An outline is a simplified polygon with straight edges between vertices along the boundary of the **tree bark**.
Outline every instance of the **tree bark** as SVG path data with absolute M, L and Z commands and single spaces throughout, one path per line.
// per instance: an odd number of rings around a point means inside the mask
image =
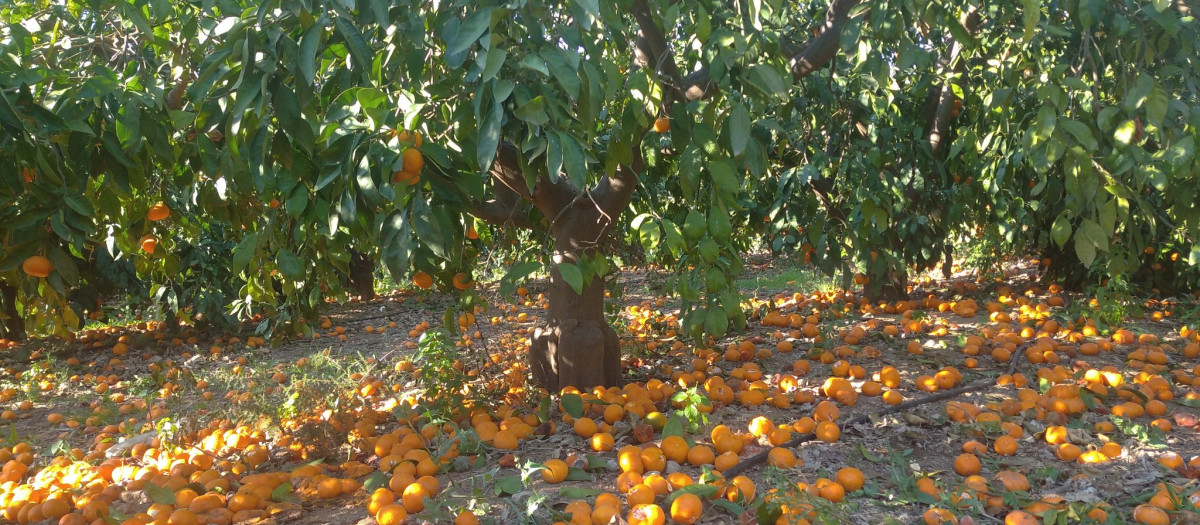
M 355 250 L 351 249 L 351 258 L 349 262 L 349 276 L 350 287 L 360 296 L 362 300 L 370 300 L 375 297 L 374 284 L 374 280 L 375 262 L 364 254 Z
M 905 300 L 909 299 L 907 275 L 907 271 L 902 265 L 901 267 L 889 269 L 883 276 L 883 280 L 879 282 L 873 280 L 864 287 L 864 291 L 867 299 L 873 302 L 878 301 L 886 301 L 891 302 Z
M 598 386 L 618 386 L 622 384 L 620 343 L 618 336 L 604 315 L 605 279 L 609 276 L 592 276 L 579 293 L 564 279 L 558 268 L 559 263 L 579 264 L 583 259 L 594 257 L 599 251 L 598 244 L 608 233 L 615 218 L 589 199 L 580 199 L 563 210 L 563 218 L 553 224 L 554 250 L 548 297 L 549 308 L 545 320 L 535 329 L 528 352 L 529 366 L 535 382 L 553 392 L 570 385 L 582 390 Z
M 25 331 L 24 321 L 18 312 L 16 307 L 17 287 L 6 284 L 0 283 L 0 308 L 6 318 L 3 321 L 3 331 L 0 335 L 11 340 L 23 340 L 26 334 Z

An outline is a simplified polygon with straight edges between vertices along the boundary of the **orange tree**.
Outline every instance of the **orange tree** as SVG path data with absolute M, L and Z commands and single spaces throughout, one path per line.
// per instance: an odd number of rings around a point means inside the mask
M 843 41 L 845 53 L 792 100 L 801 117 L 783 119 L 792 145 L 776 186 L 759 185 L 758 206 L 769 219 L 776 249 L 797 248 L 828 272 L 855 267 L 864 270 L 868 296 L 893 299 L 906 295 L 907 271 L 944 262 L 948 271 L 955 241 L 1002 253 L 1043 252 L 1049 277 L 1078 285 L 1122 274 L 1165 289 L 1196 288 L 1200 261 L 1195 146 L 1198 130 L 1195 51 L 1200 44 L 1200 26 L 1188 2 L 1079 1 L 1053 2 L 891 2 L 854 19 L 855 37 Z
M 949 240 L 985 226 L 1010 247 L 1072 248 L 1079 267 L 1128 272 L 1149 241 L 1183 244 L 1193 238 L 1195 98 L 1190 91 L 1196 22 L 1185 2 L 946 2 L 935 0 L 871 3 L 850 0 L 740 3 L 651 0 L 544 2 L 297 2 L 281 4 L 225 1 L 196 3 L 32 3 L 0 8 L 9 25 L 0 80 L 1 274 L 11 315 L 61 327 L 78 323 L 66 307 L 68 290 L 95 276 L 79 270 L 98 248 L 129 261 L 170 309 L 244 318 L 266 313 L 263 331 L 286 325 L 302 330 L 326 299 L 345 297 L 344 281 L 366 296 L 374 260 L 398 278 L 418 270 L 447 287 L 467 288 L 476 255 L 488 247 L 473 236 L 475 220 L 493 224 L 488 240 L 525 228 L 543 247 L 509 269 L 508 285 L 542 268 L 549 273 L 549 310 L 532 337 L 529 359 L 535 380 L 550 388 L 620 383 L 620 345 L 604 314 L 605 282 L 613 276 L 612 236 L 632 236 L 677 268 L 671 285 L 684 300 L 684 330 L 720 337 L 746 320 L 734 281 L 753 233 L 774 229 L 828 271 L 864 268 L 869 296 L 902 296 L 908 269 L 948 258 Z M 24 260 L 44 254 L 53 271 L 21 271 Z M 166 219 L 152 221 L 147 212 L 159 201 L 171 208 Z M 1179 264 L 1200 262 L 1192 251 Z

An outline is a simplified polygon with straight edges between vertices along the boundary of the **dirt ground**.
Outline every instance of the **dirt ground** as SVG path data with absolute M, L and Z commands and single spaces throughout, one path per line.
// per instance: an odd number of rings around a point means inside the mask
M 269 372 L 289 370 L 298 359 L 322 356 L 346 369 L 383 378 L 397 395 L 419 393 L 412 378 L 390 373 L 395 362 L 411 358 L 418 338 L 408 331 L 423 321 L 437 327 L 454 299 L 442 294 L 406 292 L 329 308 L 329 324 L 346 329 L 343 335 L 324 329 L 320 338 L 293 340 L 257 349 L 239 346 L 215 356 L 205 350 L 219 344 L 215 335 L 197 335 L 196 342 L 174 345 L 132 330 L 131 352 L 114 367 L 111 343 L 97 347 L 46 341 L 27 344 L 2 356 L 7 371 L 0 385 L 15 392 L 0 407 L 14 412 L 0 427 L 5 446 L 27 441 L 43 459 L 70 448 L 89 449 L 97 439 L 84 420 L 97 412 L 96 403 L 116 392 L 157 405 L 162 382 L 146 382 L 160 370 L 178 368 L 182 375 L 169 381 L 187 386 L 162 404 L 169 416 L 155 417 L 151 410 L 108 416 L 107 424 L 126 418 L 132 436 L 143 421 L 160 428 L 166 418 L 178 429 L 202 428 L 210 418 L 252 413 L 253 403 L 234 408 L 224 396 L 228 390 L 249 392 L 246 382 L 236 379 L 238 366 Z M 795 449 L 804 466 L 786 471 L 758 465 L 747 472 L 762 495 L 770 488 L 831 477 L 842 467 L 855 466 L 865 473 L 866 485 L 839 504 L 817 501 L 817 522 L 865 524 L 919 522 L 929 507 L 952 506 L 951 495 L 963 482 L 952 466 L 964 442 L 975 439 L 990 445 L 999 432 L 948 419 L 945 402 L 937 402 L 845 429 L 837 443 L 808 442 Z M 1169 482 L 1186 494 L 1196 492 L 1195 469 L 1168 470 L 1156 461 L 1171 451 L 1188 460 L 1200 453 L 1198 428 L 1179 424 L 1165 434 L 1148 428 L 1151 418 L 1136 418 L 1110 432 L 1093 432 L 1094 424 L 1111 420 L 1103 405 L 1069 418 L 1067 426 L 1084 434 L 1083 450 L 1111 441 L 1121 445 L 1120 455 L 1104 463 L 1061 462 L 1041 436 L 1048 423 L 1029 410 L 1005 419 L 1023 430 L 1016 455 L 980 454 L 986 479 L 1003 469 L 1021 472 L 1033 483 L 1028 493 L 1009 495 L 1008 507 L 1038 501 L 1063 501 L 1055 508 L 1088 509 L 1099 502 L 1111 506 L 1110 520 L 1127 519 L 1134 506 L 1148 500 L 1160 482 Z M 614 452 L 598 453 L 560 421 L 557 434 L 526 440 L 516 452 L 517 463 L 595 454 L 614 468 L 591 470 L 591 480 L 548 484 L 536 476 L 513 496 L 496 496 L 500 479 L 519 474 L 519 469 L 498 466 L 507 452 L 489 449 L 476 467 L 439 473 L 442 490 L 426 511 L 411 517 L 410 522 L 449 523 L 460 509 L 473 509 L 484 523 L 518 523 L 524 509 L 540 502 L 539 522 L 549 523 L 569 500 L 616 491 L 615 450 L 634 442 L 630 424 L 616 423 Z M 963 339 L 992 325 L 983 304 L 996 300 L 1000 285 L 1043 303 L 1051 294 L 1033 280 L 1035 269 L 1014 265 L 1003 283 L 986 283 L 978 291 L 962 293 L 964 283 L 975 283 L 972 275 L 962 273 L 953 280 L 918 283 L 910 297 L 919 301 L 932 294 L 944 302 L 975 298 L 980 306 L 978 315 L 966 319 L 952 312 L 923 311 L 928 326 L 946 326 L 945 335 L 901 331 L 893 337 L 873 328 L 854 348 L 869 345 L 879 350 L 879 357 L 849 357 L 872 374 L 888 364 L 900 371 L 903 380 L 899 390 L 907 401 L 927 394 L 914 387 L 918 377 L 952 365 L 962 372 L 962 382 L 993 381 L 1011 366 L 980 354 L 977 368 L 964 367 Z M 716 347 L 743 340 L 758 341 L 759 348 L 773 348 L 781 338 L 795 342 L 793 350 L 754 360 L 768 380 L 792 373 L 795 361 L 808 358 L 812 370 L 798 378 L 798 390 L 816 393 L 832 369 L 817 358 L 821 352 L 841 344 L 836 335 L 850 327 L 901 325 L 906 321 L 897 314 L 863 313 L 856 307 L 838 316 L 823 311 L 821 326 L 830 341 L 820 344 L 752 319 L 746 331 L 731 334 Z M 502 297 L 493 288 L 480 291 L 492 306 L 478 315 L 478 337 L 462 356 L 480 362 L 509 347 L 540 311 L 536 303 L 527 306 Z M 1144 319 L 1129 318 L 1123 327 L 1135 334 L 1151 334 L 1170 347 L 1167 370 L 1196 374 L 1200 360 L 1182 355 L 1181 328 L 1197 328 L 1196 302 L 1181 299 L 1176 304 L 1144 306 Z M 663 369 L 691 370 L 692 354 L 667 350 L 674 339 L 628 332 L 621 334 L 632 352 L 626 374 L 632 381 L 660 376 Z M 374 523 L 363 505 L 367 495 L 362 491 L 332 500 L 292 498 L 301 511 L 277 514 L 271 522 L 306 524 Z M 753 417 L 764 416 L 781 425 L 812 414 L 813 404 L 750 407 L 734 404 L 717 407 L 708 417 L 708 428 L 719 423 L 744 433 Z M 673 301 L 655 307 L 661 275 L 649 270 L 623 272 L 622 317 L 630 320 L 629 306 L 650 306 L 656 318 L 676 313 Z M 1145 345 L 1120 343 L 1096 356 L 1064 356 L 1059 364 L 1077 372 L 1111 366 L 1133 379 L 1130 355 Z M 1197 387 L 1173 383 L 1165 417 L 1198 414 L 1198 403 L 1186 399 Z M 955 398 L 984 408 L 1014 398 L 1015 388 L 995 386 Z M 1003 514 L 989 514 L 982 500 L 958 502 L 956 514 L 981 523 L 1003 522 Z M 306 463 L 267 441 L 272 458 L 258 470 L 290 470 Z M 882 398 L 863 395 L 854 406 L 841 406 L 841 421 L 886 408 Z M 1085 308 L 1086 295 L 1062 292 L 1065 305 L 1051 310 L 1062 325 Z M 790 263 L 759 257 L 747 268 L 764 282 L 790 268 Z M 748 523 L 753 517 L 708 505 L 699 523 Z M 754 291 L 759 302 L 807 291 L 784 283 Z M 1029 379 L 1029 388 L 1045 391 L 1038 381 L 1040 367 L 1017 355 L 1016 371 Z M 914 489 L 917 478 L 931 476 L 946 491 L 935 499 Z M 121 380 L 101 395 L 84 376 L 114 374 Z M 210 400 L 191 384 L 205 378 L 216 391 Z M 719 360 L 712 364 L 724 375 L 742 364 Z M 699 468 L 669 463 L 666 471 L 681 470 L 699 478 Z M 771 448 L 761 440 L 746 447 L 742 457 Z M 536 297 L 545 283 L 528 282 L 530 297 Z M 905 349 L 914 338 L 922 346 L 919 355 Z M 259 422 L 269 438 L 281 431 Z M 691 437 L 707 443 L 707 428 Z M 378 465 L 379 457 L 359 457 L 364 463 Z M 393 420 L 380 427 L 381 433 L 396 427 Z M 517 309 L 500 314 L 497 304 Z M 528 320 L 506 320 L 519 312 Z M 1154 311 L 1170 312 L 1157 321 Z M 1108 339 L 1105 332 L 1088 340 Z M 51 423 L 53 413 L 66 418 Z

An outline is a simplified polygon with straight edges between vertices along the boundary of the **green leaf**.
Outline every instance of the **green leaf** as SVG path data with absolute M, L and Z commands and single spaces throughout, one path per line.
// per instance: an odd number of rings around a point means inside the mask
M 490 169 L 500 143 L 503 112 L 500 102 L 493 102 L 491 111 L 485 113 L 479 128 L 477 142 L 476 157 L 481 173 L 485 173 Z
M 176 497 L 174 491 L 148 481 L 145 487 L 145 491 L 152 501 L 159 504 L 172 505 L 176 504 Z
M 485 82 L 489 81 L 495 77 L 503 65 L 507 57 L 507 51 L 498 47 L 494 47 L 488 50 L 486 57 L 481 80 Z
M 374 55 L 362 34 L 347 18 L 339 17 L 335 21 L 335 29 L 347 43 L 350 51 L 352 61 L 365 72 L 371 70 L 371 65 Z
M 1062 249 L 1069 239 L 1072 231 L 1071 223 L 1063 212 L 1053 223 L 1051 229 L 1051 239 Z
M 494 485 L 495 493 L 501 496 L 506 496 L 516 494 L 524 489 L 524 483 L 519 475 L 514 475 L 497 479 Z
M 297 65 L 301 76 L 309 86 L 313 85 L 315 78 L 316 64 L 318 49 L 324 30 L 323 24 L 324 18 L 308 28 L 301 37 L 299 42 L 297 60 Z
M 565 282 L 570 285 L 577 294 L 581 294 L 583 290 L 584 281 L 582 273 L 577 265 L 569 262 L 563 262 L 556 265 L 560 275 Z
M 559 499 L 568 500 L 591 499 L 605 491 L 600 489 L 596 489 L 580 487 L 567 487 L 562 489 L 558 493 Z
M 1098 144 L 1092 134 L 1091 130 L 1087 125 L 1072 119 L 1064 118 L 1059 120 L 1059 125 L 1079 143 L 1083 147 L 1089 151 L 1095 150 Z
M 678 436 L 682 437 L 684 435 L 682 417 L 676 414 L 672 414 L 668 418 L 661 433 L 662 438 L 673 436 Z
M 602 456 L 593 454 L 588 454 L 586 457 L 586 470 L 610 470 L 611 466 L 606 458 Z
M 1169 102 L 1169 98 L 1166 92 L 1160 87 L 1156 85 L 1149 93 L 1145 101 L 1145 106 L 1148 123 L 1157 126 L 1161 126 L 1166 118 Z
M 594 481 L 594 478 L 584 470 L 576 467 L 569 467 L 567 477 L 566 475 L 566 480 L 573 481 Z
M 751 86 L 756 88 L 769 98 L 773 98 L 784 96 L 790 87 L 788 83 L 780 73 L 772 66 L 765 64 L 759 64 L 751 68 L 747 78 Z
M 709 169 L 714 186 L 715 194 L 719 196 L 731 196 L 736 194 L 740 188 L 735 168 L 732 162 L 727 159 L 721 159 L 710 164 Z
M 386 486 L 390 479 L 388 473 L 381 471 L 376 471 L 366 477 L 363 483 L 363 486 L 367 494 L 371 494 L 378 488 Z
M 712 498 L 718 494 L 720 490 L 718 486 L 711 484 L 694 483 L 681 488 L 672 492 L 667 498 L 663 504 L 667 506 L 680 496 L 684 494 L 693 494 L 699 496 L 703 499 L 708 499 Z
M 576 394 L 562 394 L 560 401 L 565 411 L 574 418 L 579 418 L 583 416 L 583 401 L 580 395 Z
M 703 324 L 705 332 L 717 339 L 724 337 L 728 331 L 730 323 L 724 308 L 714 307 L 706 308 Z
M 304 268 L 299 258 L 287 248 L 281 248 L 277 254 L 276 261 L 278 267 L 281 275 L 288 280 L 297 281 L 301 280 L 304 276 Z
M 1130 145 L 1133 141 L 1134 136 L 1136 132 L 1136 123 L 1132 120 L 1125 120 L 1115 131 L 1113 135 L 1115 141 L 1122 145 Z
M 258 237 L 257 233 L 247 234 L 233 251 L 232 269 L 235 273 L 239 273 L 248 267 L 249 263 L 255 256 L 257 251 Z
M 1052 135 L 1056 127 L 1058 116 L 1052 104 L 1047 103 L 1043 103 L 1038 111 L 1037 120 L 1037 125 L 1036 134 L 1037 138 L 1044 141 Z
M 1149 74 L 1141 74 L 1126 94 L 1124 102 L 1127 110 L 1131 113 L 1138 109 L 1155 86 L 1154 77 Z
M 1024 24 L 1024 33 L 1022 39 L 1026 42 L 1030 41 L 1035 35 L 1040 19 L 1041 0 L 1022 0 L 1022 16 Z
M 485 7 L 476 11 L 466 18 L 459 27 L 454 43 L 449 43 L 446 54 L 451 55 L 457 54 L 467 50 L 487 31 L 490 26 L 493 12 L 496 7 Z
M 549 120 L 546 110 L 546 100 L 544 96 L 538 96 L 522 105 L 514 111 L 514 115 L 520 119 L 534 125 L 539 126 L 546 124 Z
M 557 133 L 563 148 L 563 163 L 569 179 L 576 187 L 581 188 L 585 186 L 587 175 L 587 165 L 582 145 L 572 135 L 565 133 Z
M 883 459 L 874 454 L 867 449 L 862 443 L 857 443 L 857 450 L 862 457 L 874 463 L 879 463 L 883 461 Z
M 731 150 L 734 156 L 741 155 L 745 149 L 750 139 L 750 134 L 751 120 L 747 109 L 741 103 L 734 106 L 732 113 L 729 118 Z
M 682 251 L 687 248 L 680 229 L 678 225 L 668 219 L 662 219 L 662 225 L 664 234 L 665 244 L 668 249 L 674 256 L 678 257 Z
M 575 0 L 570 3 L 576 19 L 581 26 L 586 31 L 590 31 L 595 24 L 599 21 L 600 15 L 599 0 Z
M 1074 244 L 1077 257 L 1086 268 L 1091 268 L 1096 256 L 1096 247 L 1090 240 L 1077 235 Z
M 735 516 L 740 516 L 745 512 L 745 508 L 741 505 L 725 499 L 715 499 L 711 500 L 711 504 L 715 507 L 725 510 Z
M 1077 232 L 1077 236 L 1081 236 L 1091 242 L 1096 249 L 1100 251 L 1108 251 L 1109 246 L 1108 233 L 1095 221 L 1085 219 L 1081 222 Z
M 303 184 L 298 184 L 293 189 L 286 201 L 285 206 L 287 212 L 291 217 L 296 218 L 301 217 L 308 204 L 308 192 L 307 187 Z
M 291 482 L 285 482 L 274 489 L 271 494 L 270 499 L 276 502 L 283 502 L 289 499 L 293 489 Z M 383 474 L 381 471 L 376 473 Z
M 1152 0 L 1153 8 L 1159 13 L 1161 13 L 1167 9 L 1172 4 L 1172 0 Z

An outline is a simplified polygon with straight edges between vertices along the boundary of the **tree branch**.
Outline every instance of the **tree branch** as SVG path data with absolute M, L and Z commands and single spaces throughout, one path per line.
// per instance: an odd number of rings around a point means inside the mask
M 931 125 L 929 126 L 928 137 L 931 149 L 936 152 L 948 137 L 950 125 L 953 119 L 955 97 L 952 87 L 952 82 L 948 81 L 942 88 L 937 107 Z M 946 64 L 953 76 L 960 74 L 964 69 L 964 61 L 960 59 L 963 48 L 963 44 L 951 37 Z M 977 29 L 981 18 L 975 6 L 971 5 L 959 20 L 969 33 L 973 34 Z
M 553 183 L 548 176 L 539 175 L 531 192 L 520 164 L 516 146 L 508 142 L 503 142 L 498 151 L 490 173 L 499 183 L 498 187 L 503 186 L 534 206 L 545 216 L 549 218 L 557 216 L 565 207 L 571 204 L 580 192 L 566 179 L 561 177 Z
M 639 28 L 639 37 L 634 50 L 634 59 L 637 66 L 651 68 L 656 74 L 665 79 L 664 83 L 668 89 L 669 96 L 664 100 L 664 106 L 669 105 L 671 98 L 682 99 L 680 72 L 662 30 L 655 22 L 646 0 L 635 0 L 632 7 L 631 11 Z
M 836 56 L 839 49 L 842 30 L 851 10 L 860 3 L 860 0 L 833 0 L 830 5 L 820 31 L 816 37 L 799 53 L 791 59 L 791 68 L 794 82 L 797 82 L 814 71 L 822 67 Z
M 851 10 L 861 2 L 861 0 L 832 0 L 818 35 L 799 48 L 789 59 L 794 82 L 798 82 L 813 72 L 822 67 L 835 57 L 840 47 L 841 34 Z M 712 83 L 709 69 L 705 67 L 688 75 L 681 80 L 680 88 L 686 100 L 701 100 L 712 94 L 715 87 Z M 785 43 L 785 48 L 790 50 L 794 47 Z
M 535 227 L 534 222 L 529 219 L 531 204 L 507 186 L 499 183 L 493 185 L 493 192 L 496 198 L 482 202 L 473 202 L 472 207 L 468 212 L 472 215 L 490 224 L 502 226 L 510 225 L 525 229 L 531 229 Z

